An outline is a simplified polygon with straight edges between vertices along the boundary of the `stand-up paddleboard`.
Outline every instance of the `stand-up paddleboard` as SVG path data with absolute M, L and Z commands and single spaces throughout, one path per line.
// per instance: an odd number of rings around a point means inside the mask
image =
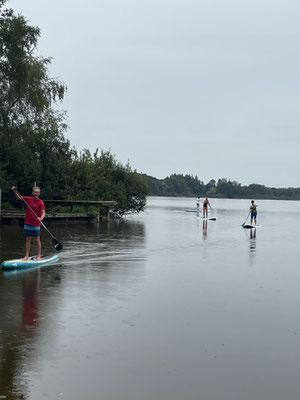
M 51 256 L 44 256 L 39 260 L 36 259 L 37 256 L 35 256 L 31 257 L 26 260 L 20 259 L 15 259 L 3 261 L 1 265 L 3 270 L 20 269 L 28 268 L 30 267 L 41 266 L 58 260 L 58 255 L 53 255 Z
M 198 213 L 202 213 L 202 210 L 192 209 L 186 209 L 185 212 Z M 210 211 L 209 212 L 210 214 Z
M 253 229 L 261 227 L 261 225 L 252 225 L 246 224 L 248 225 L 244 225 L 243 228 L 249 229 Z

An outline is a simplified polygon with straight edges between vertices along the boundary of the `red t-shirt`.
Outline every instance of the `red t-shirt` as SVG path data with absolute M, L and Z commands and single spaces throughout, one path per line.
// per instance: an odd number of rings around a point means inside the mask
M 45 206 L 43 202 L 40 198 L 36 199 L 33 197 L 27 196 L 23 196 L 23 198 L 26 202 L 32 209 L 38 217 L 41 217 L 42 213 L 43 212 L 41 211 L 45 209 Z M 26 207 L 26 211 L 25 224 L 36 226 L 40 226 L 41 224 L 40 222 L 28 207 Z

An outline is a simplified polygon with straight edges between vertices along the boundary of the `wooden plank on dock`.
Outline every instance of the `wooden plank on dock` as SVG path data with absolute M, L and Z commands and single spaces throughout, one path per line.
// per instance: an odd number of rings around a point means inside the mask
M 45 204 L 46 208 L 46 213 L 45 220 L 86 220 L 87 222 L 104 220 L 109 221 L 110 217 L 110 211 L 117 203 L 116 201 L 112 201 L 70 200 L 43 200 Z M 4 209 L 0 210 L 0 219 L 5 222 L 9 222 L 13 220 L 18 220 L 19 222 L 23 222 L 25 218 L 25 211 L 23 203 L 18 200 L 13 200 L 8 202 L 12 205 L 17 205 L 23 208 L 16 208 Z M 71 208 L 70 213 L 65 211 L 61 212 L 51 211 L 51 205 L 64 206 L 70 206 Z M 73 206 L 82 206 L 87 210 L 84 212 L 73 212 Z M 86 208 L 90 206 L 94 206 L 99 212 L 89 212 Z
M 43 221 L 66 220 L 75 220 L 73 221 L 80 220 L 86 220 L 88 223 L 92 220 L 98 221 L 102 219 L 106 219 L 106 217 L 99 216 L 99 213 L 47 213 Z M 2 222 L 10 222 L 13 220 L 17 220 L 22 223 L 25 219 L 25 212 L 21 210 L 2 210 L 1 214 L 1 218 Z

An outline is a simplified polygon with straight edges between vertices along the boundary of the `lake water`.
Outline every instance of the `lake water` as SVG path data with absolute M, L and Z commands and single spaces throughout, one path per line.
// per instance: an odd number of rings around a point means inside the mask
M 147 209 L 143 214 L 101 225 L 52 225 L 49 230 L 65 244 L 59 262 L 39 269 L 14 273 L 0 272 L 0 399 L 133 400 L 299 400 L 300 392 L 300 249 L 299 240 L 300 202 L 258 200 L 258 223 L 262 226 L 253 231 L 240 227 L 247 216 L 250 200 L 211 200 L 215 221 L 206 221 L 184 210 L 195 206 L 195 198 L 149 198 Z M 21 226 L 2 224 L 0 232 L 0 260 L 23 256 L 24 246 Z M 43 252 L 54 253 L 51 238 L 43 231 Z

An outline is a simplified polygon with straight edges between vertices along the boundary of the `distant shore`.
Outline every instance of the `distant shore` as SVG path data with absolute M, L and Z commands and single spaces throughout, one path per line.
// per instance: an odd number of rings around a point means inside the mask
M 267 187 L 263 185 L 254 183 L 249 185 L 243 185 L 236 181 L 232 181 L 225 178 L 216 180 L 212 179 L 206 184 L 196 176 L 189 175 L 175 174 L 169 176 L 163 179 L 159 179 L 143 174 L 143 177 L 149 187 L 148 196 L 155 196 L 180 197 L 199 197 L 239 199 L 250 199 L 248 198 L 275 200 L 300 200 L 300 188 L 281 188 Z

